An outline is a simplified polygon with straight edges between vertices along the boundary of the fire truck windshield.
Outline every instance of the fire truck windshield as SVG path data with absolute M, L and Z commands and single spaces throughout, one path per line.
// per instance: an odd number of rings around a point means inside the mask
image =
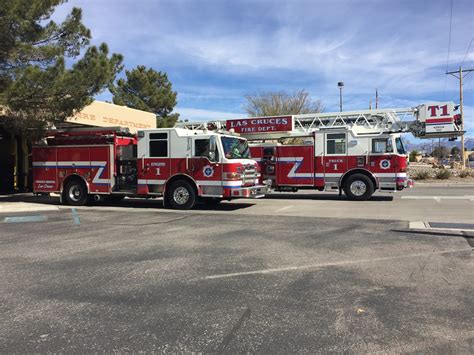
M 404 148 L 403 141 L 402 143 L 401 137 L 396 137 L 395 140 L 397 151 L 400 154 L 406 154 L 406 152 Z
M 250 158 L 249 148 L 246 140 L 240 138 L 223 136 L 221 138 L 224 151 L 224 154 L 227 159 L 246 159 Z

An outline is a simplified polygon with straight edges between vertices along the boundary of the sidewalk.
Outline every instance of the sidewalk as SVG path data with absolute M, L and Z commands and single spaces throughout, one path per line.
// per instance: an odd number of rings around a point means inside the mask
M 58 198 L 51 196 L 35 196 L 31 193 L 17 193 L 19 194 L 5 195 L 0 196 L 0 214 L 11 213 L 25 212 L 42 211 L 57 211 L 60 207 Z

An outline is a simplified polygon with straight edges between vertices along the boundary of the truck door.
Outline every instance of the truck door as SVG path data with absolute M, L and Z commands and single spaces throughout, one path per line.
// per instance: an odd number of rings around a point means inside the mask
M 208 137 L 203 137 L 193 138 L 192 158 L 190 160 L 190 167 L 194 178 L 200 187 L 201 191 L 200 195 L 214 196 L 221 195 L 223 183 L 222 175 L 223 171 L 223 166 L 220 162 L 221 158 L 217 146 L 216 136 L 212 136 Z
M 331 186 L 338 186 L 339 179 L 347 170 L 347 137 L 346 133 L 325 133 L 325 141 L 324 164 L 324 174 L 325 184 Z
M 38 146 L 33 148 L 32 152 L 33 156 L 33 191 L 38 192 L 51 192 L 60 190 L 60 184 L 58 183 L 57 152 L 57 147 Z
M 371 138 L 370 162 L 370 171 L 376 175 L 379 180 L 379 184 L 381 188 L 395 188 L 396 184 L 397 158 L 394 152 L 392 141 L 392 137 Z
M 277 182 L 277 186 L 312 186 L 314 183 L 314 145 L 283 145 L 276 147 L 277 154 L 277 170 L 276 168 Z

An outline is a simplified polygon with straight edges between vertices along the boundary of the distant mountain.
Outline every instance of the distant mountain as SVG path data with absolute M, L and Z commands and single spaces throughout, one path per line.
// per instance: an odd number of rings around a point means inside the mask
M 419 151 L 430 152 L 439 145 L 448 147 L 450 149 L 455 146 L 461 149 L 461 143 L 459 139 L 451 142 L 447 139 L 426 139 L 424 140 L 418 139 L 415 141 L 410 141 L 404 140 L 405 149 L 408 151 L 417 150 Z M 465 148 L 470 151 L 474 151 L 474 138 L 466 137 L 465 140 Z

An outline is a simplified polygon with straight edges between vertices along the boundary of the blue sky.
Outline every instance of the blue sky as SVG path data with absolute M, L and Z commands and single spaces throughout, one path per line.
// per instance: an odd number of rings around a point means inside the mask
M 327 111 L 338 111 L 339 100 L 338 81 L 344 81 L 344 110 L 367 109 L 377 87 L 379 92 L 380 107 L 408 107 L 431 101 L 459 101 L 459 83 L 455 78 L 445 75 L 448 53 L 451 0 L 338 0 L 328 1 L 190 0 L 161 1 L 157 0 L 71 0 L 56 11 L 53 19 L 60 20 L 75 6 L 83 9 L 83 21 L 91 29 L 94 43 L 107 42 L 111 51 L 123 53 L 125 68 L 130 69 L 141 64 L 166 72 L 178 94 L 177 110 L 183 119 L 198 120 L 245 116 L 245 95 L 260 91 L 279 90 L 291 91 L 305 89 L 311 93 L 313 99 L 321 99 Z M 453 15 L 448 70 L 456 70 L 462 62 L 464 68 L 474 68 L 474 42 L 467 52 L 474 35 L 474 2 L 470 0 L 453 0 Z M 474 136 L 474 72 L 465 79 L 465 124 L 470 136 Z M 98 99 L 110 99 L 110 94 L 102 92 Z

